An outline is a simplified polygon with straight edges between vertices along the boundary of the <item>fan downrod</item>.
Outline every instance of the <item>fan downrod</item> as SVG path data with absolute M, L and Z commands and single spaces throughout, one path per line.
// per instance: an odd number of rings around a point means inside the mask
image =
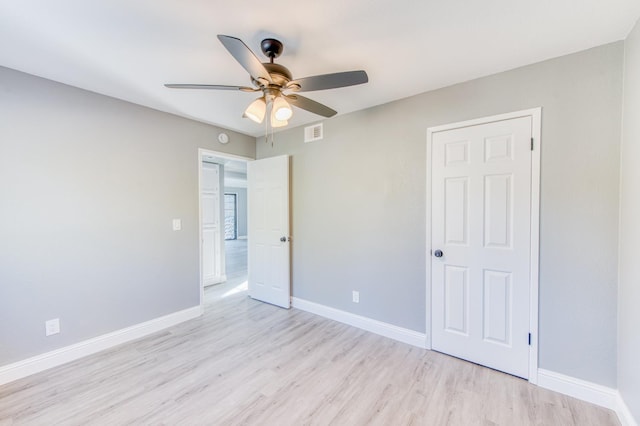
M 271 62 L 282 54 L 283 50 L 283 44 L 278 40 L 271 38 L 267 38 L 262 40 L 261 45 L 261 49 L 264 55 L 270 58 Z

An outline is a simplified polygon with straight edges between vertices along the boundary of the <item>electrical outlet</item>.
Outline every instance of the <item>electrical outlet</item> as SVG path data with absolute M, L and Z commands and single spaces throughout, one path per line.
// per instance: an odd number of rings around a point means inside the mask
M 172 224 L 174 232 L 175 231 L 179 231 L 183 228 L 182 227 L 181 219 L 173 219 Z
M 359 303 L 359 291 L 352 291 L 352 301 L 355 303 Z
M 49 336 L 60 333 L 60 325 L 59 318 L 55 318 L 57 319 L 52 319 L 45 322 L 45 336 Z

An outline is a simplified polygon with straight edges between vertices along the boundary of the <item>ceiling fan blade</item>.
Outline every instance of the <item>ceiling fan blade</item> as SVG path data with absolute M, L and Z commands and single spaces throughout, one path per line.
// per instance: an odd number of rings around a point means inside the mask
M 217 85 L 197 84 L 165 84 L 164 86 L 168 88 L 189 89 L 198 89 L 221 90 L 238 90 L 248 92 L 254 92 L 260 90 L 255 88 L 240 86 Z
M 229 52 L 242 66 L 251 76 L 254 80 L 263 79 L 270 83 L 273 83 L 271 77 L 266 69 L 260 61 L 243 41 L 237 38 L 225 35 L 218 35 L 217 37 Z
M 367 83 L 368 81 L 368 76 L 364 70 L 360 70 L 356 71 L 351 71 L 320 75 L 303 78 L 295 80 L 289 83 L 289 85 L 294 85 L 296 84 L 300 86 L 300 91 L 310 91 L 323 90 L 344 87 Z
M 294 94 L 290 95 L 285 95 L 288 102 L 295 106 L 313 113 L 326 117 L 331 117 L 337 114 L 338 112 L 322 104 L 305 97 Z

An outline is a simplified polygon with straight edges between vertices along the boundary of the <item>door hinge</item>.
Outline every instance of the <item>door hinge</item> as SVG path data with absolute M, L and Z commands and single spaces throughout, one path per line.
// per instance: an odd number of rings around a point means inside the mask
M 531 151 L 535 150 L 534 149 L 534 139 L 532 136 L 531 141 Z
M 531 345 L 531 333 L 529 333 L 528 336 L 528 345 Z

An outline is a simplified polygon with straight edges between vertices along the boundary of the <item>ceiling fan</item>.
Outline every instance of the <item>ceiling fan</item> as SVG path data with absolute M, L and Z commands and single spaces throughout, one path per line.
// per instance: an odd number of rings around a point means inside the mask
M 261 49 L 264 55 L 269 58 L 269 62 L 262 63 L 241 39 L 225 35 L 216 36 L 229 52 L 249 74 L 251 78 L 252 87 L 240 86 L 196 84 L 164 84 L 168 88 L 191 89 L 235 90 L 247 92 L 262 92 L 262 96 L 253 101 L 244 112 L 243 116 L 261 124 L 268 110 L 272 127 L 281 127 L 286 126 L 293 113 L 290 104 L 300 108 L 325 117 L 331 117 L 335 115 L 336 111 L 322 104 L 297 94 L 296 92 L 323 90 L 344 87 L 361 84 L 368 82 L 368 77 L 365 71 L 361 70 L 319 75 L 297 79 L 293 79 L 291 72 L 282 65 L 274 63 L 274 59 L 280 56 L 283 50 L 283 43 L 270 37 L 261 41 Z

